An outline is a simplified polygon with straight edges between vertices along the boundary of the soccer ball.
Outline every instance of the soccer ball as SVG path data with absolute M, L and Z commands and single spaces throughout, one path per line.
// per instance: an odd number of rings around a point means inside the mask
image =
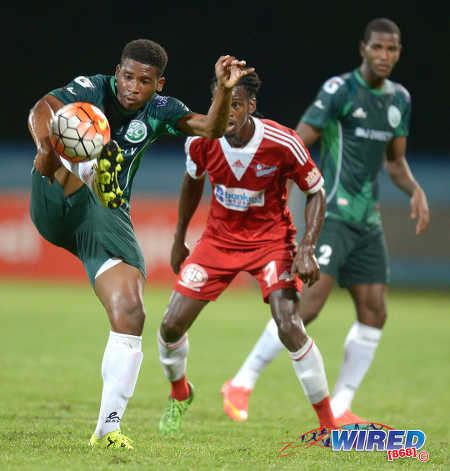
M 100 109 L 89 103 L 79 102 L 75 102 L 66 105 L 59 109 L 52 118 L 50 125 L 50 135 L 52 144 L 59 155 L 64 158 L 72 162 L 77 162 L 88 161 L 96 158 L 101 152 L 103 147 L 110 139 L 110 128 L 106 117 Z

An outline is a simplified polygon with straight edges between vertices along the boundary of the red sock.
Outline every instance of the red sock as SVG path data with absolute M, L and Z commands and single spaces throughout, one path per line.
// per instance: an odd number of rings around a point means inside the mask
M 190 390 L 188 384 L 186 380 L 186 376 L 183 376 L 182 378 L 176 381 L 170 383 L 172 388 L 170 397 L 175 399 L 179 401 L 182 401 L 188 398 L 190 394 Z
M 312 405 L 315 410 L 319 420 L 320 426 L 321 427 L 334 428 L 338 428 L 337 423 L 336 425 L 335 419 L 331 410 L 330 401 L 330 397 L 328 396 L 324 398 L 324 399 L 317 403 Z

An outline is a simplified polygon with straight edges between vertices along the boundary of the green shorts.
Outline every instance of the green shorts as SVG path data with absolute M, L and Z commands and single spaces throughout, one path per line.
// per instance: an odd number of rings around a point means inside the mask
M 325 221 L 319 236 L 316 248 L 316 256 L 320 266 L 321 272 L 328 274 L 337 280 L 340 286 L 347 287 L 363 284 L 369 284 L 378 283 L 387 284 L 389 279 L 388 254 L 383 230 L 381 226 L 359 228 L 336 219 L 328 218 Z
M 85 185 L 67 198 L 62 188 L 56 180 L 52 186 L 46 177 L 42 177 L 34 168 L 32 174 L 32 186 L 30 202 L 30 216 L 37 229 L 44 238 L 56 246 L 62 247 L 71 252 L 82 261 L 91 283 L 94 287 L 95 275 L 104 262 L 113 257 L 119 258 L 128 264 L 136 267 L 146 276 L 145 262 L 142 251 L 136 238 L 128 212 L 124 209 L 110 210 L 102 206 L 90 190 Z

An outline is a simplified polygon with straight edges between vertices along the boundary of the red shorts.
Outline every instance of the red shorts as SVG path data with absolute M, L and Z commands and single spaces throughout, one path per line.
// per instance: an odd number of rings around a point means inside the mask
M 211 301 L 216 300 L 240 271 L 249 272 L 258 282 L 265 302 L 268 302 L 268 297 L 271 292 L 283 288 L 293 288 L 301 291 L 301 280 L 297 277 L 292 281 L 286 281 L 290 273 L 295 251 L 294 243 L 290 247 L 284 242 L 249 250 L 219 248 L 213 245 L 209 239 L 205 238 L 198 242 L 193 252 L 183 263 L 174 286 L 174 290 L 186 296 L 197 299 Z

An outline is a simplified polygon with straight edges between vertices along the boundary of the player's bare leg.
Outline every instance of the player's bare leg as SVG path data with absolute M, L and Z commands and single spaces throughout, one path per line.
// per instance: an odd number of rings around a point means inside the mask
M 159 424 L 160 434 L 174 434 L 181 431 L 183 424 L 183 416 L 193 399 L 193 386 L 186 378 L 186 369 L 189 344 L 187 331 L 203 308 L 209 302 L 194 299 L 173 291 L 158 333 L 158 346 L 160 354 L 160 360 L 166 377 L 171 383 L 171 393 L 165 410 Z
M 95 278 L 95 291 L 106 310 L 111 324 L 111 330 L 103 358 L 102 365 L 103 386 L 101 403 L 98 421 L 95 431 L 91 438 L 91 445 L 96 446 L 117 448 L 119 447 L 132 448 L 131 441 L 120 432 L 120 423 L 128 402 L 133 395 L 143 357 L 141 345 L 143 328 L 145 319 L 145 311 L 143 303 L 144 277 L 138 269 L 121 261 L 112 261 L 111 267 Z
M 357 313 L 357 319 L 350 329 L 344 344 L 344 358 L 332 398 L 332 409 L 340 424 L 366 422 L 351 412 L 351 403 L 355 393 L 371 364 L 381 336 L 383 326 L 386 320 L 386 300 L 387 286 L 383 284 L 365 284 L 350 287 L 349 291 L 354 301 Z
M 273 317 L 266 326 L 264 331 L 236 375 L 225 383 L 222 388 L 222 393 L 224 397 L 224 409 L 228 416 L 235 421 L 248 420 L 248 407 L 249 397 L 259 376 L 263 371 L 285 347 L 278 336 L 278 328 Z M 305 325 L 316 318 L 325 303 L 334 283 L 334 279 L 330 276 L 322 273 L 319 280 L 311 287 L 303 286 L 303 292 L 300 296 L 299 312 Z
M 311 403 L 317 414 L 321 427 L 332 427 L 336 425 L 330 406 L 330 401 L 326 376 L 322 357 L 319 350 L 304 328 L 299 312 L 299 294 L 294 288 L 276 290 L 270 294 L 269 299 L 273 317 L 278 327 L 279 338 L 288 350 L 297 376 L 308 399 Z

